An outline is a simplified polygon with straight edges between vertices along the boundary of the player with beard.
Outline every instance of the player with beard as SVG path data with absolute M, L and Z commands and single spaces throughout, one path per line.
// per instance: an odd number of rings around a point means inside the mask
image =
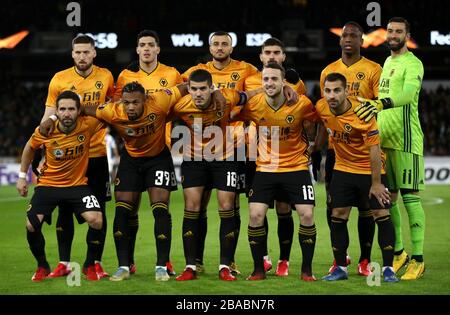
M 381 67 L 379 64 L 361 56 L 360 52 L 363 41 L 363 29 L 358 23 L 351 21 L 345 24 L 339 42 L 341 49 L 341 58 L 325 67 L 321 74 L 320 81 L 321 93 L 323 97 L 323 92 L 325 77 L 331 73 L 340 73 L 346 77 L 349 96 L 354 97 L 362 97 L 368 99 L 374 99 L 378 97 L 378 88 L 381 71 Z M 375 229 L 375 224 L 370 209 L 364 209 L 360 207 L 358 210 L 358 231 L 360 247 L 360 256 L 357 270 L 359 275 L 366 276 L 370 275 L 369 265 L 371 258 L 371 252 Z M 327 193 L 327 218 L 328 226 L 331 227 L 331 208 L 329 194 L 329 187 L 332 179 L 333 169 L 335 162 L 335 152 L 331 141 L 328 141 L 328 148 L 326 156 L 325 171 L 325 185 Z M 320 150 L 312 153 L 313 167 L 313 172 L 317 175 L 317 171 L 320 167 L 321 155 Z M 329 273 L 332 273 L 336 267 L 336 260 L 329 269 Z M 347 258 L 347 264 L 351 263 L 349 255 Z
M 410 229 L 410 237 L 412 244 L 412 257 L 401 280 L 415 280 L 423 276 L 425 269 L 423 257 L 423 251 L 425 231 L 425 216 L 419 191 L 424 190 L 423 134 L 418 116 L 418 103 L 424 72 L 423 64 L 412 52 L 408 51 L 407 42 L 410 38 L 410 26 L 407 20 L 401 17 L 390 18 L 387 28 L 387 42 L 392 55 L 385 60 L 381 75 L 379 89 L 379 100 L 375 101 L 359 99 L 363 102 L 359 107 L 355 109 L 358 115 L 367 121 L 378 113 L 377 118 L 381 135 L 381 146 L 387 156 L 386 163 L 386 170 L 389 189 L 392 193 L 392 205 L 390 211 L 395 229 L 396 237 L 394 257 L 394 271 L 397 272 L 408 263 L 409 258 L 404 249 L 402 240 L 401 217 L 397 199 L 400 191 L 408 216 Z
M 291 208 L 287 194 L 283 191 L 276 198 L 276 211 L 278 219 L 278 229 L 277 231 L 279 240 L 280 252 L 275 275 L 280 276 L 287 276 L 289 272 L 289 261 L 294 231 L 294 225 Z M 270 62 L 275 62 L 282 65 L 286 58 L 285 49 L 284 45 L 278 38 L 267 38 L 261 47 L 260 59 L 264 67 Z M 286 70 L 285 79 L 285 83 L 300 95 L 306 95 L 306 87 L 296 71 L 292 68 Z M 262 87 L 262 71 L 246 78 L 244 85 L 244 90 L 253 90 Z M 254 157 L 246 162 L 246 172 L 247 192 L 250 188 L 256 171 L 256 165 Z M 248 127 L 248 144 L 257 142 L 256 124 L 251 121 Z M 266 248 L 264 254 L 264 268 L 266 272 L 272 270 L 272 262 L 268 254 L 268 249 Z M 305 130 L 311 128 L 315 134 L 315 125 L 306 120 L 303 122 Z M 268 222 L 266 216 L 263 222 L 268 236 Z M 270 208 L 274 208 L 272 204 Z
M 61 92 L 69 90 L 79 95 L 82 107 L 102 104 L 112 97 L 114 92 L 114 78 L 108 69 L 99 67 L 92 64 L 96 54 L 94 39 L 86 35 L 79 35 L 72 40 L 72 57 L 74 61 L 74 66 L 56 73 L 53 77 L 49 86 L 45 112 L 43 116 L 40 128 L 40 133 L 46 136 L 57 119 L 55 115 L 56 109 L 56 99 Z M 102 127 L 91 139 L 89 153 L 88 169 L 86 173 L 89 186 L 100 204 L 103 216 L 101 247 L 95 260 L 95 269 L 99 279 L 109 275 L 102 268 L 101 262 L 107 226 L 105 213 L 106 201 L 111 200 L 107 154 L 105 144 L 106 129 Z M 72 211 L 60 205 L 56 227 L 60 262 L 48 277 L 61 277 L 70 273 L 69 263 L 72 243 L 74 235 L 74 227 Z M 89 266 L 84 262 L 83 272 L 87 272 Z M 87 238 L 95 231 L 89 228 Z M 77 217 L 78 221 L 82 223 L 84 219 Z
M 116 83 L 116 87 L 114 95 L 114 100 L 119 100 L 122 96 L 122 90 L 125 85 L 132 82 L 139 82 L 144 88 L 147 96 L 163 89 L 173 87 L 183 81 L 179 72 L 175 68 L 163 64 L 158 61 L 158 56 L 160 52 L 160 42 L 158 34 L 152 30 L 143 30 L 137 36 L 137 43 L 136 52 L 139 57 L 138 61 L 132 63 L 120 73 Z M 139 209 L 140 199 L 135 202 L 137 208 L 133 210 L 133 214 L 129 216 L 130 240 L 130 273 L 133 274 L 136 272 L 136 265 L 134 260 L 134 256 L 136 237 L 139 226 L 138 207 Z M 166 123 L 166 145 L 170 148 L 171 143 L 171 130 L 172 122 Z M 166 265 L 169 275 L 175 275 L 174 268 L 169 260 Z
M 233 51 L 231 36 L 227 32 L 221 31 L 217 31 L 211 35 L 209 49 L 213 59 L 205 64 L 199 64 L 190 68 L 182 74 L 183 80 L 188 81 L 189 75 L 194 71 L 198 69 L 203 69 L 208 71 L 212 76 L 213 83 L 217 89 L 227 88 L 240 91 L 244 91 L 244 82 L 246 78 L 258 72 L 257 68 L 247 62 L 235 60 L 230 57 Z M 207 208 L 212 190 L 206 186 L 203 192 L 202 203 L 200 212 L 198 245 L 197 250 L 197 272 L 200 273 L 204 271 L 203 259 L 204 247 L 207 230 Z M 236 220 L 235 243 L 234 253 L 236 249 L 239 235 L 241 221 L 240 218 L 240 212 L 239 193 L 245 193 L 245 161 L 240 161 L 238 173 L 238 184 L 235 202 L 234 215 Z M 235 134 L 237 140 L 234 147 L 239 148 L 245 145 L 244 134 Z M 230 266 L 233 273 L 239 273 L 236 267 L 233 254 L 232 262 Z M 239 126 L 243 128 L 243 122 L 234 122 L 230 124 L 239 130 Z

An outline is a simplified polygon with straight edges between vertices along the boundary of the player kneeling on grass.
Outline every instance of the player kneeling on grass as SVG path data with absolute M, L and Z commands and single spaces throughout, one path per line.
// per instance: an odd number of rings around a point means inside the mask
M 94 264 L 95 258 L 102 246 L 102 213 L 98 202 L 96 198 L 88 187 L 86 173 L 88 162 L 89 145 L 91 137 L 102 125 L 97 119 L 85 117 L 79 117 L 80 111 L 80 98 L 75 92 L 65 91 L 58 96 L 56 103 L 56 113 L 59 120 L 55 124 L 54 132 L 47 137 L 42 136 L 37 128 L 25 146 L 22 156 L 19 177 L 16 186 L 20 195 L 26 197 L 28 193 L 28 186 L 26 180 L 26 174 L 34 155 L 34 151 L 42 145 L 45 149 L 45 162 L 27 212 L 27 220 L 26 224 L 27 238 L 31 252 L 37 261 L 38 267 L 31 281 L 42 281 L 50 274 L 50 267 L 45 255 L 45 240 L 41 230 L 43 220 L 51 224 L 51 215 L 56 206 L 66 206 L 74 211 L 80 220 L 86 220 L 88 224 L 94 233 L 88 234 L 87 243 L 88 248 L 86 261 L 88 265 L 87 280 L 99 280 Z
M 338 267 L 322 279 L 327 281 L 344 280 L 348 278 L 346 255 L 349 242 L 347 223 L 351 208 L 353 206 L 371 210 L 374 219 L 378 227 L 378 242 L 382 251 L 383 263 L 383 276 L 385 282 L 398 282 L 392 267 L 395 236 L 394 229 L 389 212 L 390 202 L 390 194 L 386 186 L 386 179 L 383 167 L 385 158 L 380 148 L 380 140 L 378 127 L 375 119 L 367 123 L 358 118 L 352 109 L 360 104 L 357 100 L 348 99 L 347 79 L 339 73 L 330 73 L 325 79 L 323 95 L 325 97 L 317 102 L 316 109 L 328 132 L 336 153 L 336 161 L 330 186 L 330 192 L 332 209 L 331 226 L 331 238 L 333 253 Z M 321 136 L 319 132 L 316 138 L 316 144 L 320 147 L 325 137 Z

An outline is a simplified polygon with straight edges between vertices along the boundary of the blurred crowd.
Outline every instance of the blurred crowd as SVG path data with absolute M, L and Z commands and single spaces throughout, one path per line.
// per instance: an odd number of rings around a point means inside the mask
M 342 0 L 337 2 L 304 0 L 274 0 L 270 1 L 248 0 L 244 1 L 236 0 L 207 1 L 201 0 L 145 1 L 113 2 L 105 0 L 90 1 L 86 0 L 79 0 L 82 10 L 82 23 L 85 28 L 104 31 L 104 26 L 115 29 L 126 29 L 133 33 L 140 31 L 139 25 L 148 25 L 157 30 L 169 29 L 181 24 L 186 32 L 206 27 L 210 29 L 217 29 L 226 27 L 232 29 L 238 28 L 245 29 L 250 31 L 264 27 L 268 33 L 275 28 L 284 27 L 278 23 L 272 23 L 273 19 L 299 20 L 310 28 L 321 27 L 324 20 L 329 25 L 341 25 L 349 20 L 356 20 L 361 23 L 365 22 L 368 12 L 366 6 L 370 1 L 364 2 L 349 0 Z M 39 1 L 35 0 L 27 1 L 3 0 L 2 8 L 7 8 L 8 14 L 3 15 L 0 21 L 0 30 L 7 33 L 17 31 L 18 27 L 44 30 L 62 30 L 67 27 L 65 18 L 68 13 L 65 6 L 70 2 Z M 448 26 L 447 15 L 438 13 L 448 12 L 449 5 L 448 1 L 442 0 L 420 1 L 401 1 L 383 0 L 378 2 L 382 9 L 382 24 L 389 17 L 401 14 L 410 21 L 414 30 L 432 27 L 436 28 Z
M 0 131 L 0 157 L 15 157 L 20 158 L 21 151 L 30 136 L 38 125 L 44 112 L 47 92 L 47 86 L 45 83 L 37 84 L 31 84 L 20 82 L 8 76 L 7 72 L 0 71 L 0 81 L 5 83 L 0 86 Z M 420 95 L 419 110 L 421 123 L 425 138 L 424 143 L 424 154 L 438 156 L 450 156 L 450 87 L 444 88 L 441 86 L 434 90 L 429 90 L 423 89 Z M 312 87 L 308 87 L 311 92 L 310 98 L 315 102 L 320 95 L 318 85 Z

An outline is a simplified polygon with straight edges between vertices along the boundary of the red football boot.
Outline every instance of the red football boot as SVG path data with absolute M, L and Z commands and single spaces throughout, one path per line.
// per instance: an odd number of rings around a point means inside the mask
M 47 269 L 43 267 L 38 267 L 36 271 L 32 277 L 31 280 L 34 282 L 39 282 L 45 279 L 50 273 L 50 269 Z
M 191 268 L 186 268 L 180 275 L 176 277 L 176 281 L 184 281 L 193 280 L 197 279 L 196 272 Z
M 54 278 L 67 276 L 71 271 L 72 270 L 68 268 L 68 266 L 62 263 L 58 263 L 58 264 L 54 270 L 47 276 L 50 278 Z
M 219 271 L 219 278 L 220 280 L 229 281 L 234 281 L 238 279 L 233 275 L 231 273 L 230 269 L 229 269 L 225 267 Z

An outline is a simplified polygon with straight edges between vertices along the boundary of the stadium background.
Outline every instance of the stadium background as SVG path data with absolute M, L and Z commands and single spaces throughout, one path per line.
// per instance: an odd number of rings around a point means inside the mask
M 425 136 L 425 153 L 428 162 L 427 179 L 439 185 L 429 187 L 424 197 L 428 215 L 426 257 L 435 257 L 438 271 L 437 263 L 450 260 L 448 250 L 441 250 L 450 240 L 450 231 L 441 227 L 450 221 L 448 191 L 450 180 L 450 29 L 446 12 L 450 12 L 450 4 L 445 0 L 419 1 L 378 1 L 381 7 L 381 25 L 368 27 L 366 19 L 370 11 L 365 8 L 370 1 L 352 1 L 346 0 L 330 2 L 309 0 L 243 1 L 226 0 L 218 1 L 131 1 L 127 2 L 95 1 L 77 1 L 81 6 L 81 26 L 67 26 L 67 1 L 16 1 L 6 0 L 1 3 L 6 12 L 0 20 L 0 39 L 24 30 L 30 33 L 12 49 L 1 47 L 0 52 L 0 188 L 1 248 L 0 265 L 4 271 L 13 264 L 21 276 L 1 275 L 0 293 L 44 293 L 29 281 L 34 264 L 23 233 L 23 213 L 27 203 L 25 199 L 20 199 L 12 185 L 17 178 L 17 172 L 10 165 L 19 161 L 21 150 L 42 116 L 49 82 L 54 73 L 72 65 L 70 40 L 80 32 L 88 32 L 97 36 L 97 44 L 108 46 L 97 50 L 96 65 L 110 69 L 115 78 L 126 65 L 136 59 L 135 48 L 136 34 L 144 28 L 158 31 L 161 41 L 161 52 L 158 59 L 163 63 L 176 67 L 181 73 L 191 66 L 209 60 L 208 36 L 212 31 L 223 30 L 235 33 L 238 41 L 231 58 L 248 61 L 259 68 L 259 46 L 267 34 L 282 39 L 287 47 L 286 66 L 295 68 L 307 85 L 308 94 L 313 101 L 319 98 L 318 81 L 321 71 L 326 65 L 340 57 L 338 37 L 329 30 L 351 20 L 359 22 L 367 34 L 385 26 L 391 16 L 402 16 L 410 20 L 413 38 L 418 47 L 412 51 L 422 60 L 425 68 L 425 79 L 420 97 L 420 117 Z M 143 200 L 141 211 L 143 217 L 138 241 L 146 251 L 140 254 L 142 269 L 147 278 L 139 278 L 143 283 L 120 285 L 120 289 L 133 293 L 164 293 L 175 294 L 181 289 L 172 283 L 168 290 L 156 291 L 151 275 L 151 265 L 146 262 L 154 259 L 154 245 L 150 231 L 150 216 L 147 203 Z M 317 193 L 319 200 L 316 212 L 321 245 L 316 249 L 315 266 L 317 275 L 322 275 L 330 260 L 323 202 L 323 187 L 318 184 Z M 174 223 L 174 240 L 173 251 L 178 272 L 183 266 L 180 231 L 182 196 L 180 192 L 173 196 L 172 211 L 181 213 Z M 448 272 L 444 271 L 444 276 L 434 274 L 442 285 L 423 282 L 430 288 L 425 291 L 418 281 L 411 286 L 401 284 L 402 291 L 393 293 L 414 293 L 420 290 L 426 293 L 450 293 Z M 275 288 L 285 285 L 278 278 L 266 292 L 291 294 L 306 293 L 331 293 L 324 287 L 310 291 L 296 290 L 297 270 L 291 270 L 295 275 L 282 293 Z M 208 239 L 211 245 L 209 270 L 214 270 L 217 250 L 215 219 L 217 215 L 213 202 L 210 208 L 210 229 Z M 360 50 L 363 56 L 382 64 L 389 53 L 385 44 Z M 200 280 L 198 284 L 187 285 L 190 289 L 185 294 L 204 293 L 208 294 L 233 293 L 231 285 L 227 285 L 219 290 L 206 291 Z M 56 262 L 55 237 L 52 228 L 46 228 L 47 249 L 52 268 Z M 115 293 L 119 291 L 108 283 L 103 288 L 87 283 L 78 294 L 97 293 Z M 116 263 L 112 238 L 109 234 L 105 260 L 108 271 L 112 271 Z M 271 255 L 275 260 L 279 250 L 276 241 L 276 219 L 271 212 Z M 250 259 L 244 220 L 238 255 Z M 71 293 L 62 282 L 42 285 L 50 290 L 46 293 Z M 371 292 L 359 278 L 347 286 L 357 293 Z M 84 232 L 78 232 L 73 257 L 84 252 Z M 260 293 L 258 285 L 247 285 L 242 281 L 238 288 L 251 288 L 241 293 Z M 299 258 L 298 241 L 294 238 L 292 261 Z M 217 277 L 215 270 L 207 281 L 214 287 Z M 242 269 L 249 273 L 250 261 L 244 260 Z M 110 223 L 114 210 L 113 204 L 109 203 Z M 374 245 L 373 256 L 378 257 L 378 246 Z M 352 245 L 356 259 L 357 252 L 355 240 Z M 431 265 L 427 278 L 434 277 Z M 144 285 L 144 281 L 151 282 L 151 289 Z M 374 293 L 391 293 L 381 290 Z M 246 211 L 241 212 L 246 221 Z M 432 233 L 443 231 L 438 236 Z

